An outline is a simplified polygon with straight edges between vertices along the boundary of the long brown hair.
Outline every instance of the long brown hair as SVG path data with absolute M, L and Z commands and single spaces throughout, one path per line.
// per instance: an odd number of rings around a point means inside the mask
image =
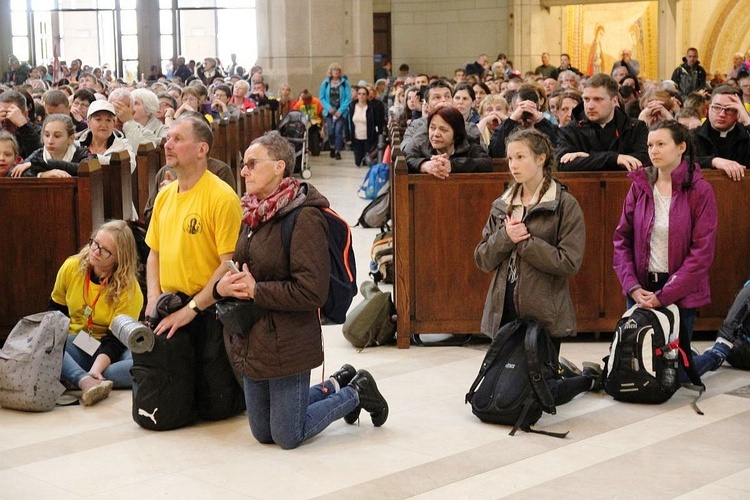
M 552 173 L 556 168 L 556 158 L 554 149 L 548 136 L 532 127 L 527 129 L 518 129 L 509 136 L 506 142 L 506 147 L 513 142 L 521 142 L 527 146 L 535 157 L 545 154 L 547 156 L 543 165 L 543 180 L 539 195 L 540 200 L 549 188 L 553 180 Z M 521 187 L 521 183 L 515 182 L 511 187 L 511 201 L 517 194 Z M 512 214 L 512 205 L 508 203 L 508 215 Z

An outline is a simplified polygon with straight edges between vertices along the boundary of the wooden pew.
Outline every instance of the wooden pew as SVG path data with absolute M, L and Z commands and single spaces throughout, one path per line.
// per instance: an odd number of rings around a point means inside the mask
M 150 194 L 150 190 L 154 182 L 156 174 L 163 164 L 161 159 L 163 154 L 163 147 L 157 147 L 150 143 L 139 145 L 136 160 L 136 171 L 133 175 L 132 183 L 133 187 L 133 196 L 138 214 L 142 217 L 145 208 Z
M 222 120 L 216 120 L 212 123 L 213 141 L 213 145 L 211 149 L 211 156 L 228 164 L 227 153 L 227 143 L 226 128 L 227 124 Z
M 479 333 L 482 310 L 492 275 L 480 272 L 473 261 L 473 251 L 479 241 L 492 202 L 499 197 L 512 180 L 510 173 L 454 174 L 447 181 L 423 174 L 408 174 L 402 156 L 395 161 L 393 188 L 394 239 L 396 262 L 395 300 L 398 313 L 398 347 L 408 348 L 411 335 L 417 333 Z M 570 288 L 577 315 L 579 332 L 612 331 L 625 307 L 625 301 L 612 266 L 613 250 L 612 237 L 621 212 L 622 203 L 632 181 L 623 173 L 614 172 L 556 173 L 580 203 L 585 216 L 587 239 L 582 269 L 571 280 Z M 721 171 L 703 172 L 716 193 L 719 215 L 716 256 L 711 272 L 712 303 L 700 309 L 695 330 L 717 330 L 734 300 L 734 295 L 750 275 L 750 238 L 743 208 L 750 205 L 750 186 L 747 181 L 731 182 Z
M 21 317 L 46 310 L 58 270 L 66 258 L 78 252 L 88 241 L 94 228 L 104 223 L 102 177 L 102 171 L 96 157 L 80 163 L 77 177 L 61 179 L 11 178 L 0 178 L 0 211 L 4 218 L 4 236 L 0 241 L 0 280 L 0 338 L 4 339 Z
M 107 219 L 116 219 L 131 220 L 133 213 L 133 197 L 130 155 L 127 151 L 122 151 L 110 154 L 110 165 L 101 165 L 102 173 L 102 182 L 104 197 L 104 217 Z
M 235 173 L 240 173 L 238 168 L 241 162 L 238 159 L 242 152 L 240 148 L 239 122 L 237 116 L 231 116 L 226 122 L 225 133 L 226 131 L 226 152 L 227 160 L 226 162 Z M 236 180 L 240 178 L 238 175 L 234 175 Z M 236 184 L 235 188 L 237 191 L 238 187 Z

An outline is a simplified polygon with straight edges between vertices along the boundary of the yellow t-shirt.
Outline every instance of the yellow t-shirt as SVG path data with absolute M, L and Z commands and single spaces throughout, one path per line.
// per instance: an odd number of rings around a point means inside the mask
M 146 237 L 147 245 L 159 254 L 159 277 L 162 292 L 182 292 L 189 295 L 194 295 L 204 288 L 220 264 L 219 254 L 233 253 L 241 225 L 242 211 L 238 196 L 225 182 L 207 170 L 193 188 L 183 193 L 178 193 L 178 182 L 173 182 L 159 192 L 154 203 L 153 214 Z
M 102 338 L 116 315 L 125 314 L 137 319 L 143 306 L 144 298 L 138 283 L 134 280 L 129 290 L 122 294 L 116 304 L 110 304 L 106 299 L 106 291 L 99 285 L 92 282 L 89 287 L 89 293 L 86 294 L 85 285 L 86 275 L 79 269 L 80 259 L 76 256 L 72 256 L 65 261 L 58 272 L 56 280 L 51 296 L 53 301 L 68 307 L 70 319 L 69 332 L 74 334 L 87 327 L 87 319 L 84 313 L 86 306 L 91 306 L 99 293 L 99 297 L 93 309 L 93 329 L 92 336 L 96 338 Z

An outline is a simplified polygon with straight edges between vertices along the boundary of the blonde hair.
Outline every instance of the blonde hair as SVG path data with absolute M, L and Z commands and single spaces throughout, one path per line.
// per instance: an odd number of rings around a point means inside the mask
M 328 78 L 332 77 L 332 72 L 335 68 L 339 70 L 343 73 L 343 71 L 342 67 L 339 63 L 335 62 L 329 65 L 327 72 L 327 76 Z
M 501 104 L 504 108 L 507 115 L 509 110 L 509 105 L 506 99 L 498 94 L 491 94 L 484 97 L 479 106 L 479 112 L 480 116 L 484 116 L 484 113 L 487 106 L 497 103 Z
M 135 240 L 132 231 L 124 220 L 110 220 L 92 232 L 92 239 L 101 231 L 105 231 L 112 236 L 115 244 L 117 259 L 114 270 L 104 287 L 106 291 L 105 299 L 107 303 L 113 305 L 118 303 L 121 296 L 126 293 L 135 283 L 137 287 L 137 257 Z M 88 258 L 90 244 L 86 244 L 77 255 L 80 260 L 79 271 L 85 274 L 91 272 L 92 266 Z
M 506 146 L 514 142 L 521 142 L 529 148 L 534 157 L 538 157 L 542 154 L 546 155 L 545 161 L 543 167 L 543 180 L 539 195 L 540 200 L 549 188 L 553 180 L 552 173 L 556 166 L 556 158 L 554 148 L 548 136 L 545 134 L 533 128 L 527 129 L 518 129 L 510 135 L 507 141 Z M 511 200 L 516 196 L 522 185 L 515 181 L 511 189 Z M 512 204 L 508 204 L 508 215 L 512 214 Z

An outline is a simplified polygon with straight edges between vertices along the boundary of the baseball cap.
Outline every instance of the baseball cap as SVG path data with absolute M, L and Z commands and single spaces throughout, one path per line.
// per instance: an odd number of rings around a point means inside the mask
M 100 111 L 106 111 L 112 114 L 112 115 L 116 115 L 115 106 L 106 100 L 100 99 L 93 102 L 89 107 L 87 115 L 87 118 L 89 118 L 94 114 Z

